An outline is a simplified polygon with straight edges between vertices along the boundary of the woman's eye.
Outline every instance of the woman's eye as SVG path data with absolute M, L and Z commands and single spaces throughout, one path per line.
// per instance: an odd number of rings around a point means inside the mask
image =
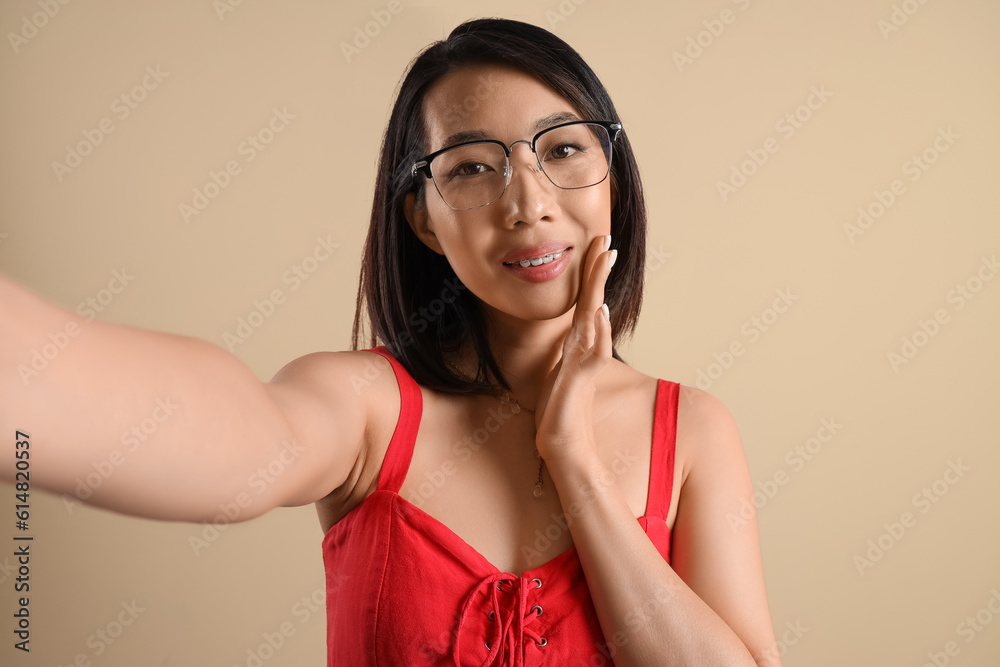
M 456 166 L 451 170 L 450 175 L 451 177 L 474 176 L 485 173 L 490 168 L 486 165 L 478 162 L 468 162 Z
M 552 148 L 549 152 L 549 157 L 556 159 L 564 159 L 569 157 L 581 150 L 581 147 L 573 144 L 561 144 Z

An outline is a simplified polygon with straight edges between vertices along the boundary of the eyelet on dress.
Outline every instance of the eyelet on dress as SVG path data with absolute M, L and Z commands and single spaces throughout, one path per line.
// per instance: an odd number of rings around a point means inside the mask
M 490 611 L 488 615 L 488 619 L 492 622 L 495 618 L 495 613 L 494 611 Z
M 543 609 L 541 605 L 536 605 L 531 608 L 531 611 L 535 611 L 537 609 L 536 615 L 541 617 L 543 610 Z
M 537 582 L 536 589 L 542 587 L 542 580 L 538 578 L 534 578 L 530 581 L 535 582 Z
M 491 650 L 488 640 L 485 642 L 485 646 L 488 652 L 489 651 Z
M 536 646 L 541 647 L 543 647 L 547 645 L 547 639 L 543 637 L 542 637 L 540 642 L 536 642 Z

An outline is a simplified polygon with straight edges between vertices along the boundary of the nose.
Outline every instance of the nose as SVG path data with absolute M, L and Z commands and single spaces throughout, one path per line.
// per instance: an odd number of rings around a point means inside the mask
M 502 199 L 506 199 L 506 217 L 509 222 L 515 223 L 520 221 L 532 223 L 555 216 L 559 209 L 556 195 L 558 190 L 540 168 L 538 160 L 527 141 L 514 142 L 525 144 L 521 147 L 512 144 L 510 160 L 510 178 L 505 195 Z

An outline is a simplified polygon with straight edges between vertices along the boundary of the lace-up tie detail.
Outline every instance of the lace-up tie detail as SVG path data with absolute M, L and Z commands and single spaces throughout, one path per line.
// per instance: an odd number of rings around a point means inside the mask
M 490 665 L 509 667 L 519 667 L 525 664 L 525 647 L 544 648 L 549 642 L 539 631 L 537 619 L 542 616 L 544 609 L 541 603 L 539 591 L 544 584 L 540 578 L 527 579 L 507 573 L 498 572 L 484 578 L 470 591 L 465 600 L 458 620 L 453 650 L 453 661 L 456 666 L 462 665 L 460 653 L 463 645 L 463 632 L 473 614 L 484 614 L 492 624 L 490 636 L 482 638 L 482 649 L 487 652 L 479 667 Z M 484 592 L 487 598 L 487 608 L 482 607 Z

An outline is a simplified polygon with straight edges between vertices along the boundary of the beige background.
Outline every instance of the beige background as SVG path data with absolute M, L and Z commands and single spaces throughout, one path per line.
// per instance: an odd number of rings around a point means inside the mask
M 621 352 L 650 375 L 692 384 L 737 340 L 746 351 L 702 386 L 723 399 L 738 421 L 754 481 L 785 480 L 757 507 L 772 618 L 779 640 L 790 624 L 809 629 L 783 648 L 784 665 L 922 665 L 953 640 L 959 650 L 948 665 L 996 665 L 1000 659 L 1000 621 L 986 605 L 1000 585 L 1000 540 L 996 526 L 1000 279 L 976 283 L 982 260 L 1000 253 L 998 177 L 1000 98 L 1000 6 L 990 0 L 809 2 L 720 0 L 677 3 L 545 2 L 408 2 L 350 63 L 341 50 L 386 2 L 245 1 L 222 14 L 212 2 L 71 2 L 34 33 L 23 22 L 42 10 L 37 2 L 7 0 L 0 6 L 2 98 L 0 113 L 0 271 L 68 310 L 102 290 L 122 267 L 135 278 L 98 315 L 103 320 L 192 335 L 220 344 L 259 299 L 281 288 L 287 301 L 235 352 L 264 380 L 292 358 L 320 349 L 347 349 L 379 141 L 399 77 L 417 51 L 468 17 L 498 15 L 548 26 L 578 49 L 601 76 L 615 100 L 642 167 L 650 214 L 647 292 L 638 334 Z M 129 518 L 33 494 L 34 543 L 31 659 L 11 649 L 12 585 L 9 556 L 0 556 L 0 663 L 65 666 L 82 653 L 96 666 L 247 665 L 248 653 L 286 621 L 296 629 L 266 666 L 324 664 L 325 616 L 298 603 L 322 588 L 321 533 L 312 507 L 285 509 L 227 529 L 196 556 L 187 539 L 202 527 Z M 188 224 L 178 209 L 232 159 L 242 171 Z M 52 166 L 107 116 L 115 129 L 60 182 Z M 770 138 L 779 149 L 724 201 L 716 184 Z M 898 178 L 904 188 L 891 207 L 851 244 L 844 228 Z M 294 291 L 281 276 L 327 236 L 339 249 Z M 940 308 L 948 319 L 909 362 L 894 369 L 888 358 Z M 238 151 L 241 142 L 267 125 L 276 106 L 295 116 L 254 161 Z M 89 637 L 132 601 L 145 610 L 100 656 Z M 113 101 L 142 83 L 147 66 L 168 73 L 124 119 Z M 725 9 L 734 19 L 681 69 L 674 59 Z M 748 334 L 780 289 L 799 298 L 754 340 Z M 826 417 L 844 425 L 808 462 L 796 458 Z M 809 100 L 811 86 L 830 93 L 791 134 L 779 122 Z M 11 545 L 13 490 L 4 485 L 1 540 Z M 855 561 L 881 538 L 891 548 L 862 573 Z M 908 510 L 916 521 L 896 540 L 885 531 Z M 960 308 L 952 290 L 968 281 L 980 291 Z M 925 152 L 936 161 L 914 181 L 911 158 Z M 937 481 L 941 498 L 915 505 L 914 496 Z M 970 468 L 952 485 L 942 480 L 951 461 Z M 978 633 L 959 625 L 983 609 Z M 9 32 L 33 34 L 15 50 Z M 885 32 L 895 8 L 899 29 Z

